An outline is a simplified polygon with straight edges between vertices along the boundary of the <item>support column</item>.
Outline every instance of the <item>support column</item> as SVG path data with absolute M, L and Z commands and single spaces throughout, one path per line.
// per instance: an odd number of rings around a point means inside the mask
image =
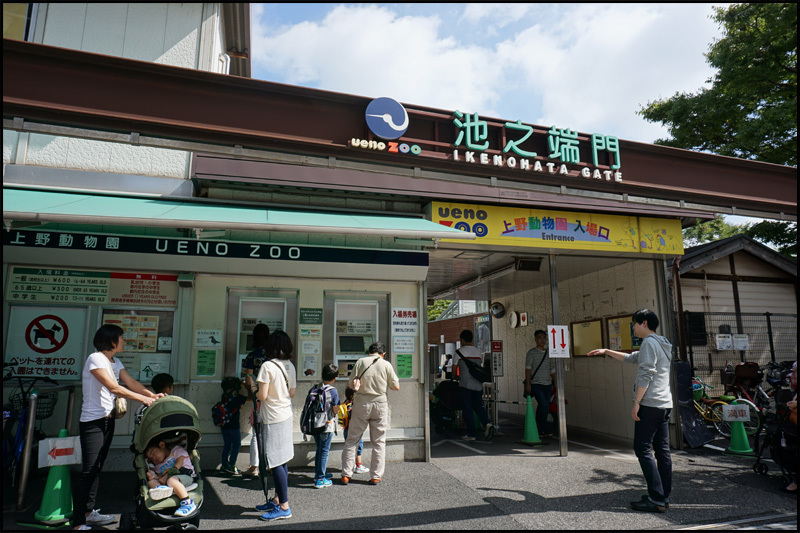
M 559 436 L 559 456 L 566 457 L 568 453 L 565 405 L 564 368 L 564 360 L 558 357 L 555 362 L 556 364 L 556 383 L 558 410 Z M 557 256 L 553 254 L 548 255 L 549 262 L 549 266 L 551 290 L 552 316 L 553 324 L 559 324 L 559 319 L 558 278 L 556 264 Z

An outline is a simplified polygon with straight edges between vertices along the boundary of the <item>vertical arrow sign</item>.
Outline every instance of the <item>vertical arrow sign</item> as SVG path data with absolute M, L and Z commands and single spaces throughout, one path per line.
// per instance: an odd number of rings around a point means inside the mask
M 550 331 L 548 353 L 550 358 L 569 358 L 570 346 L 568 326 L 554 325 L 547 325 L 548 331 L 549 333 Z

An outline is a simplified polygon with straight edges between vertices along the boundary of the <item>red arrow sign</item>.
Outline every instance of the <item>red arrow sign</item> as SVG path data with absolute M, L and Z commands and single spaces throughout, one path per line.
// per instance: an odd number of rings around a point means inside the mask
M 564 337 L 565 330 L 562 329 L 561 332 L 561 348 L 564 349 L 566 345 Z
M 58 448 L 54 447 L 48 454 L 54 459 L 60 456 L 66 456 L 74 454 L 74 448 Z
M 556 332 L 555 328 L 552 328 L 551 331 L 553 339 L 552 342 L 552 344 L 555 348 L 556 344 Z

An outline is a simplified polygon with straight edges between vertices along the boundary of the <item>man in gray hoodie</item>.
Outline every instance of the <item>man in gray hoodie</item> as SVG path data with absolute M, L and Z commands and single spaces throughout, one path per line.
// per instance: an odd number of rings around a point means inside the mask
M 609 355 L 617 360 L 638 364 L 638 369 L 634 391 L 632 417 L 635 422 L 634 449 L 647 483 L 648 493 L 638 501 L 630 502 L 634 510 L 653 512 L 663 512 L 668 508 L 672 482 L 672 466 L 669 439 L 668 423 L 673 403 L 670 388 L 670 367 L 672 358 L 671 345 L 667 339 L 654 333 L 660 323 L 655 313 L 647 309 L 642 309 L 633 315 L 633 334 L 643 339 L 640 350 L 629 354 L 607 349 L 592 350 L 587 355 Z

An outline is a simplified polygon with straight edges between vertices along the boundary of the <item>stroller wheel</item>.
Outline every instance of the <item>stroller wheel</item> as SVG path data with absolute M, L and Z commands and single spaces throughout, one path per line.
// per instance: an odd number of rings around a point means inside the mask
M 760 475 L 765 475 L 767 474 L 769 469 L 767 465 L 764 463 L 760 463 L 756 465 L 755 464 L 753 468 L 756 473 Z

